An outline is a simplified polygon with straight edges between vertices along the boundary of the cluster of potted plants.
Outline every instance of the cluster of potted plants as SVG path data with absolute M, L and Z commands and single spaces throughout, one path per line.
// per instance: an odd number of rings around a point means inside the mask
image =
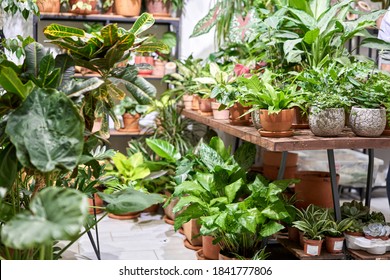
M 184 91 L 199 95 L 204 99 L 221 103 L 218 110 L 239 108 L 238 121 L 230 114 L 230 123 L 234 125 L 248 125 L 252 122 L 262 136 L 275 137 L 286 137 L 294 135 L 293 128 L 302 127 L 293 121 L 304 115 L 309 116 L 305 127 L 309 127 L 314 135 L 327 137 L 338 136 L 348 126 L 356 136 L 371 137 L 379 137 L 384 131 L 389 109 L 389 98 L 386 93 L 390 85 L 387 73 L 379 71 L 374 62 L 356 57 L 349 53 L 345 46 L 346 42 L 364 31 L 368 27 L 375 27 L 375 21 L 385 11 L 375 11 L 362 15 L 357 21 L 351 22 L 347 21 L 346 16 L 352 1 L 343 1 L 334 5 L 328 1 L 307 5 L 303 0 L 289 3 L 276 9 L 270 9 L 266 15 L 261 12 L 245 11 L 251 15 L 248 30 L 255 24 L 257 28 L 241 42 L 233 40 L 225 34 L 223 48 L 200 62 L 202 69 L 194 71 L 191 77 L 191 90 L 186 90 L 184 76 L 180 77 Z M 388 44 L 368 35 L 362 41 L 362 46 L 383 49 L 389 49 Z M 278 128 L 269 128 L 270 123 L 276 123 Z M 219 3 L 210 14 L 218 12 Z M 209 30 L 203 25 L 204 33 Z M 197 37 L 202 33 L 196 32 Z M 281 125 L 282 120 L 287 122 Z

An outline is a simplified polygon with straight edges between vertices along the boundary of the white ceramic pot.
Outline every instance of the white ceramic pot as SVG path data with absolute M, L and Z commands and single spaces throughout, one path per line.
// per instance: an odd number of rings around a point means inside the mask
M 345 125 L 345 112 L 343 108 L 333 108 L 317 111 L 312 107 L 309 114 L 309 127 L 313 134 L 317 136 L 330 137 L 339 135 L 342 131 Z
M 352 107 L 351 112 L 349 118 L 349 124 L 352 130 L 357 136 L 370 137 L 376 137 L 380 136 L 383 132 L 385 128 L 386 124 L 386 112 L 385 108 L 371 109 Z

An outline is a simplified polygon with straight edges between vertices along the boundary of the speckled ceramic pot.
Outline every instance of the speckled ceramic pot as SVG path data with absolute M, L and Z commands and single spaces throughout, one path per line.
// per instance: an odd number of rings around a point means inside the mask
M 309 127 L 313 134 L 317 136 L 330 137 L 339 135 L 342 131 L 345 125 L 345 112 L 343 108 L 333 108 L 322 110 L 317 112 L 311 108 L 309 115 Z
M 353 107 L 350 114 L 349 119 L 349 123 L 352 130 L 357 136 L 370 137 L 376 137 L 380 136 L 383 132 L 385 128 L 386 124 L 386 112 L 385 108 L 375 109 L 369 109 L 363 108 Z

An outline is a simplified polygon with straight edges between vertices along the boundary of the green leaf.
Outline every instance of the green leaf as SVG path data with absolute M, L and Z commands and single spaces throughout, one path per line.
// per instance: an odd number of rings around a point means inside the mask
M 228 203 L 232 203 L 235 199 L 239 190 L 240 190 L 244 183 L 242 179 L 240 179 L 230 184 L 225 187 L 225 193 L 228 199 Z
M 38 77 L 41 62 L 44 57 L 48 55 L 48 53 L 47 49 L 45 49 L 43 45 L 36 42 L 26 45 L 25 50 L 26 57 L 25 59 L 26 73 L 30 74 L 34 77 Z
M 177 186 L 176 186 L 174 191 L 173 196 L 177 197 L 181 197 L 185 195 L 192 195 L 198 197 L 202 197 L 206 195 L 207 195 L 207 193 L 205 189 L 199 184 L 195 181 L 184 181 L 184 182 Z
M 141 192 L 130 188 L 126 188 L 126 189 L 116 192 L 109 194 L 98 192 L 99 197 L 101 197 L 104 201 L 108 203 L 106 207 L 106 211 L 110 213 L 117 214 L 123 214 L 129 212 L 134 212 L 141 211 L 145 209 L 154 204 L 161 203 L 165 200 L 163 198 L 161 195 L 153 193 L 151 194 Z
M 16 150 L 14 145 L 10 144 L 9 143 L 0 153 L 0 186 L 4 187 L 8 189 L 12 186 L 16 178 L 17 174 L 18 166 L 18 162 L 16 156 Z
M 151 27 L 155 22 L 154 17 L 150 14 L 146 13 L 142 13 L 140 16 L 133 25 L 129 31 L 137 36 Z
M 146 42 L 139 46 L 140 47 L 135 48 L 135 51 L 142 53 L 143 52 L 156 52 L 154 51 L 168 52 L 169 50 L 169 48 L 162 42 L 159 41 L 155 42 Z
M 194 204 L 199 204 L 197 205 L 204 207 L 202 208 L 207 208 L 207 204 L 199 198 L 194 196 L 188 195 L 190 196 L 187 196 L 181 197 L 177 203 L 173 208 L 173 213 L 175 213 L 179 212 L 189 205 Z
M 217 2 L 214 6 L 207 14 L 204 18 L 203 18 L 196 24 L 190 37 L 190 38 L 199 36 L 208 33 L 211 29 L 211 28 L 215 26 L 216 22 L 221 10 L 220 6 Z
M 68 95 L 69 98 L 74 98 L 83 97 L 85 93 L 89 92 L 98 88 L 104 83 L 103 81 L 95 77 L 84 80 L 71 80 L 67 83 L 65 85 L 62 89 L 63 92 Z
M 361 42 L 360 47 L 373 48 L 373 49 L 384 50 L 390 50 L 390 43 L 377 38 L 371 37 L 373 38 L 364 38 Z
M 276 233 L 285 228 L 284 227 L 284 226 L 279 223 L 275 221 L 271 221 L 264 225 L 260 231 L 260 235 L 264 237 L 268 237 L 271 236 Z
M 11 141 L 15 146 L 17 151 L 17 157 L 23 165 L 29 167 L 33 166 L 42 172 L 50 172 L 57 168 L 64 168 L 70 170 L 76 167 L 83 150 L 84 138 L 84 122 L 73 102 L 63 93 L 52 89 L 34 89 L 20 107 L 10 114 L 6 128 L 6 132 L 9 136 Z
M 303 39 L 305 43 L 309 44 L 309 45 L 314 43 L 318 37 L 320 31 L 319 28 L 318 28 L 311 30 L 307 32 L 306 33 Z
M 181 157 L 180 153 L 177 151 L 173 145 L 166 141 L 161 139 L 155 139 L 147 138 L 146 140 L 146 144 L 159 156 L 165 159 L 169 162 L 174 163 L 176 163 Z
M 85 37 L 85 31 L 81 29 L 73 27 L 66 26 L 58 24 L 51 24 L 44 28 L 43 32 L 45 36 L 49 39 L 55 39 L 67 37 Z
M 29 80 L 27 83 L 23 84 L 22 82 L 16 73 L 12 68 L 0 66 L 0 86 L 4 88 L 6 91 L 17 95 L 21 100 L 25 100 L 26 98 L 30 93 L 33 89 L 34 85 L 32 81 Z
M 80 232 L 88 214 L 88 204 L 86 195 L 77 190 L 66 188 L 47 187 L 38 193 L 32 200 L 30 204 L 29 210 L 18 214 L 2 227 L 1 233 L 2 241 L 6 246 L 17 249 L 28 249 L 44 245 L 51 245 L 54 240 L 73 240 Z
M 221 138 L 217 137 L 214 137 L 210 140 L 209 145 L 209 146 L 217 152 L 225 162 L 226 161 L 231 157 L 231 149 L 230 147 L 228 148 L 225 147 L 225 144 Z
M 236 152 L 234 154 L 234 158 L 239 165 L 243 170 L 248 170 L 253 164 L 255 160 L 256 154 L 256 145 L 253 144 L 248 142 L 245 142 L 241 145 L 240 145 Z
M 205 165 L 209 170 L 211 173 L 215 168 L 217 166 L 224 166 L 224 161 L 220 155 L 213 149 L 207 145 L 203 143 L 202 143 L 199 148 L 199 155 L 200 159 Z
M 110 24 L 105 26 L 101 29 L 100 33 L 104 41 L 104 45 L 107 46 L 111 46 L 115 44 L 118 40 L 119 38 L 118 31 L 118 27 L 116 23 L 114 24 Z
M 197 204 L 192 204 L 194 205 L 189 205 L 186 209 L 179 214 L 180 215 L 175 216 L 174 223 L 174 230 L 176 231 L 180 229 L 183 225 L 193 219 L 195 219 L 199 218 L 203 215 L 204 211 L 201 210 Z

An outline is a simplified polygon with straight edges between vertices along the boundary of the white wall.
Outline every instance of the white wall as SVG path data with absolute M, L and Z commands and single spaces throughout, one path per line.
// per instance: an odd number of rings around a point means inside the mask
M 180 34 L 181 38 L 180 51 L 180 58 L 185 58 L 192 54 L 198 58 L 206 58 L 210 53 L 215 51 L 214 36 L 214 27 L 209 33 L 193 38 L 189 38 L 197 22 L 205 16 L 213 5 L 214 1 L 212 0 L 187 0 L 186 3 L 185 10 L 181 17 L 181 30 Z

